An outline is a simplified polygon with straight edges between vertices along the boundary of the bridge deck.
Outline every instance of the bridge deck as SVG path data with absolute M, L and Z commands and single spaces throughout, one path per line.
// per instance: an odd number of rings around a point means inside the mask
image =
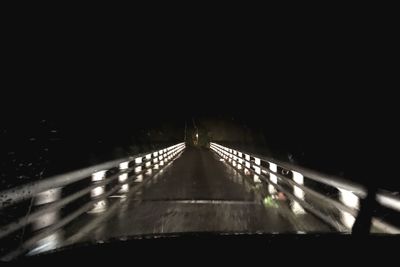
M 113 200 L 121 202 L 107 219 L 103 219 L 94 227 L 89 230 L 85 230 L 78 224 L 72 225 L 68 231 L 79 233 L 79 241 L 90 240 L 106 240 L 110 238 L 142 234 L 163 233 L 173 233 L 197 231 L 233 232 L 252 232 L 259 231 L 267 233 L 320 232 L 332 231 L 329 227 L 309 213 L 297 214 L 291 210 L 289 200 L 278 200 L 271 205 L 264 205 L 263 199 L 268 196 L 261 194 L 258 186 L 249 179 L 235 170 L 210 151 L 205 149 L 187 148 L 182 155 L 149 182 L 139 191 L 125 199 L 114 198 Z M 102 213 L 94 215 L 87 215 L 86 219 L 96 217 L 101 220 Z

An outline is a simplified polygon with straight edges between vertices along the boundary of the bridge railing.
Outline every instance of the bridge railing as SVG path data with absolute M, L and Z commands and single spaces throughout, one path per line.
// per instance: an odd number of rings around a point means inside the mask
M 344 232 L 349 232 L 358 214 L 360 203 L 360 198 L 365 198 L 367 193 L 365 187 L 356 183 L 331 175 L 327 175 L 292 164 L 276 160 L 271 158 L 229 148 L 216 143 L 210 143 L 210 148 L 231 165 L 247 174 L 254 174 L 254 182 L 267 182 L 270 194 L 277 190 L 283 192 L 297 204 L 297 211 L 303 207 L 325 222 L 339 231 Z M 380 190 L 376 197 L 377 202 L 382 206 L 392 212 L 396 213 L 400 212 L 400 198 Z M 400 229 L 390 223 L 383 221 L 381 218 L 373 217 L 372 221 L 374 232 L 392 233 L 399 234 Z M 342 220 L 337 220 L 338 214 Z
M 12 249 L 0 246 L 0 255 L 4 253 L 3 260 L 8 260 L 35 247 L 51 245 L 52 234 L 85 213 L 100 213 L 107 208 L 107 198 L 114 195 L 123 197 L 130 191 L 134 191 L 137 186 L 146 182 L 176 158 L 185 148 L 184 142 L 175 145 L 154 151 L 107 162 L 86 168 L 59 175 L 13 188 L 0 192 L 0 214 L 8 215 L 14 211 L 21 210 L 28 205 L 28 214 L 4 222 L 0 227 L 0 241 L 8 238 L 28 225 L 34 232 L 16 248 Z M 78 203 L 74 209 L 68 209 L 68 213 L 60 212 L 73 203 Z

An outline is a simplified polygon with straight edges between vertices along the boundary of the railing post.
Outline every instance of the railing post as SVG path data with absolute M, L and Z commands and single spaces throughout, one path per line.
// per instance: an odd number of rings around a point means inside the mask
M 137 176 L 135 180 L 135 182 L 142 182 L 143 178 L 143 175 L 137 175 L 137 174 L 143 170 L 143 166 L 141 165 L 140 166 L 136 166 L 134 171 L 135 173 Z M 143 164 L 143 157 L 139 157 L 135 159 L 135 164 L 137 165 L 142 164 Z
M 240 152 L 238 152 L 238 169 L 242 169 L 243 159 L 242 160 L 243 154 Z
M 164 164 L 164 154 L 163 156 L 164 151 L 162 150 L 160 150 L 159 153 L 160 157 L 159 155 L 160 166 L 163 166 Z
M 254 157 L 254 164 L 256 165 L 253 165 L 254 170 L 256 174 L 254 176 L 254 182 L 258 183 L 262 182 L 261 181 L 259 177 L 261 174 L 261 167 L 260 169 L 261 164 L 261 160 L 258 158 Z
M 246 159 L 245 165 L 246 169 L 245 170 L 245 174 L 248 175 L 250 174 L 250 171 L 247 169 L 251 169 L 250 156 L 251 155 L 245 154 L 245 161 Z
M 147 154 L 145 158 L 146 158 L 145 168 L 147 169 L 146 172 L 146 174 L 150 175 L 152 172 L 151 165 L 152 167 L 152 153 L 148 154 Z
M 107 206 L 107 202 L 106 200 L 103 200 L 99 201 L 94 204 L 92 209 L 87 212 L 89 213 L 99 213 L 105 211 L 105 210 Z M 104 170 L 94 173 L 93 173 L 91 178 L 93 183 L 96 184 L 100 182 L 105 180 L 106 171 Z M 105 193 L 105 186 L 99 186 L 91 190 L 91 198 L 96 198 Z
M 55 249 L 61 241 L 62 237 L 62 231 L 57 231 L 40 240 L 34 245 L 34 247 L 28 254 L 32 255 L 38 253 L 44 252 L 50 250 Z M 37 231 L 52 225 L 56 223 L 60 218 L 60 210 L 55 210 L 42 215 L 37 219 L 33 221 L 32 226 L 32 231 Z M 55 188 L 40 193 L 35 196 L 33 205 L 36 206 L 48 205 L 49 204 L 59 200 L 61 197 L 61 188 Z
M 271 162 L 268 162 L 269 166 L 269 169 L 274 172 L 277 172 L 277 165 Z M 273 194 L 277 192 L 276 188 L 273 185 L 269 184 L 268 186 L 268 190 L 270 194 Z M 270 173 L 269 176 L 270 181 L 276 184 L 277 184 L 277 178 L 275 174 Z
M 339 198 L 342 203 L 351 208 L 353 208 L 357 210 L 359 207 L 360 203 L 359 199 L 353 192 L 339 188 L 338 187 L 339 193 Z M 340 210 L 340 215 L 341 221 L 345 227 L 349 228 L 351 230 L 355 221 L 355 217 L 349 213 L 345 211 Z
M 119 193 L 123 193 L 122 194 L 129 192 L 129 186 L 127 182 L 128 177 L 128 173 L 124 173 L 120 175 L 118 179 L 119 181 L 122 185 L 119 191 Z M 129 161 L 121 163 L 120 162 L 119 167 L 120 171 L 124 171 L 128 169 L 129 167 Z
M 154 169 L 158 169 L 159 168 L 158 159 L 158 152 L 159 151 L 153 153 L 153 159 Z
M 307 213 L 306 212 L 302 206 L 296 201 L 293 200 L 292 203 L 292 207 L 291 207 L 293 212 L 298 215 L 303 214 Z M 292 175 L 293 179 L 297 184 L 302 185 L 304 184 L 304 179 L 303 175 L 295 171 L 292 171 Z M 302 200 L 304 200 L 304 191 L 299 187 L 294 185 L 293 188 L 293 194 L 297 197 Z

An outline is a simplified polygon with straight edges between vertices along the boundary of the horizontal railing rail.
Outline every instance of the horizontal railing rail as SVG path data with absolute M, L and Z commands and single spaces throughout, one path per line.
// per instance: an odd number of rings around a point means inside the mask
M 57 175 L 41 180 L 42 181 L 33 182 L 13 188 L 0 192 L 0 209 L 5 207 L 10 206 L 18 202 L 32 197 L 41 192 L 51 189 L 51 188 L 62 187 L 80 180 L 86 178 L 92 174 L 104 170 L 108 170 L 116 167 L 120 164 L 124 162 L 130 162 L 133 160 L 140 158 L 145 158 L 149 155 L 153 155 L 154 153 L 158 153 L 162 154 L 171 150 L 182 144 L 178 144 L 173 146 L 163 149 L 124 158 L 111 161 L 63 174 Z
M 228 160 L 231 165 L 236 168 L 246 170 L 258 176 L 260 180 L 263 180 L 297 201 L 321 219 L 333 227 L 340 231 L 347 229 L 339 225 L 335 219 L 322 213 L 316 208 L 282 186 L 283 184 L 292 186 L 293 188 L 297 188 L 325 202 L 341 211 L 348 212 L 351 216 L 356 217 L 358 213 L 358 199 L 366 197 L 366 190 L 363 186 L 336 176 L 327 175 L 295 165 L 255 154 L 237 150 L 214 143 L 210 143 L 210 148 L 223 158 Z M 340 201 L 309 187 L 304 184 L 304 178 L 335 188 L 345 197 L 344 201 Z M 376 198 L 381 205 L 396 211 L 400 211 L 400 199 L 380 190 Z M 400 233 L 400 229 L 385 222 L 377 218 L 372 218 L 373 225 L 389 233 Z M 278 167 L 286 172 L 291 174 L 292 178 L 277 171 Z M 345 202 L 356 202 L 350 204 Z

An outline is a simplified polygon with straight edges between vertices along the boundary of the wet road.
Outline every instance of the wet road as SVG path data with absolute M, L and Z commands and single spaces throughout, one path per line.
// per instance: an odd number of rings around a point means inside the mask
M 205 149 L 187 148 L 178 159 L 153 178 L 135 194 L 128 194 L 126 198 L 113 198 L 109 200 L 110 204 L 120 202 L 113 210 L 105 213 L 88 215 L 79 223 L 71 225 L 67 232 L 76 233 L 69 243 L 93 240 L 100 240 L 141 234 L 209 231 L 216 232 L 258 232 L 271 233 L 328 232 L 332 230 L 318 219 L 285 199 L 278 199 L 261 189 L 261 184 L 257 184 L 252 181 L 252 177 L 242 175 L 209 150 Z M 91 227 L 85 227 L 83 221 L 91 221 Z

